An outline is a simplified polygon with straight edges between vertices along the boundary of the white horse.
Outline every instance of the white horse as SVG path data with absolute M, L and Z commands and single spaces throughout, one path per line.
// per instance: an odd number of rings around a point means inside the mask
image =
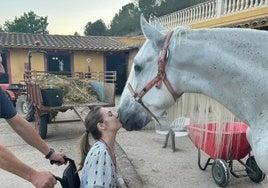
M 190 29 L 181 27 L 175 28 L 173 34 L 168 31 L 158 23 L 151 25 L 141 15 L 141 26 L 143 33 L 147 39 L 139 51 L 134 60 L 131 72 L 125 88 L 122 94 L 118 110 L 121 122 L 126 130 L 138 130 L 145 126 L 148 122 L 152 120 L 152 115 L 159 116 L 172 105 L 173 105 L 176 99 L 186 92 L 191 93 L 201 93 L 215 99 L 223 105 L 239 118 L 250 126 L 247 136 L 259 167 L 268 175 L 268 60 L 268 32 L 251 29 L 225 28 L 203 29 Z M 161 57 L 159 61 L 159 52 Z

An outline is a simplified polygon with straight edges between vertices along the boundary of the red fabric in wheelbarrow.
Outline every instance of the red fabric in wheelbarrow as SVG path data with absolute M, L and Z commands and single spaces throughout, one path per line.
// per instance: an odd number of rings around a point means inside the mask
M 242 122 L 225 122 L 221 124 L 223 125 L 219 125 L 214 122 L 212 123 L 187 125 L 186 127 L 190 137 L 195 146 L 203 151 L 208 154 L 211 158 L 216 159 L 218 158 L 226 160 L 235 160 L 244 158 L 250 151 L 251 149 L 246 137 L 246 133 L 248 125 Z M 224 126 L 221 127 L 222 131 L 218 132 L 219 126 Z

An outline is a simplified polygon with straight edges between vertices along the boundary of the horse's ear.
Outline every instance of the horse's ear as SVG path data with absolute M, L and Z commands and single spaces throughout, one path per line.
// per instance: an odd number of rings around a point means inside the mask
M 169 31 L 163 26 L 162 25 L 157 17 L 155 17 L 154 20 L 154 24 L 156 29 L 164 34 L 165 34 Z
M 158 30 L 153 26 L 146 21 L 142 13 L 140 19 L 141 27 L 142 31 L 146 38 L 149 40 L 154 41 L 157 46 L 161 45 L 165 37 L 165 34 L 164 34 Z

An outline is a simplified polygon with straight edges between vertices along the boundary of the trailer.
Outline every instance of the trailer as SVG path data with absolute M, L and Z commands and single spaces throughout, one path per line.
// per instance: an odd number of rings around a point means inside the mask
M 115 71 L 97 72 L 91 72 L 85 73 L 81 72 L 67 73 L 63 73 L 70 78 L 74 78 L 83 80 L 89 83 L 95 91 L 99 100 L 98 102 L 93 102 L 76 105 L 68 104 L 61 104 L 61 102 L 54 101 L 50 105 L 45 104 L 45 98 L 44 92 L 40 86 L 38 81 L 38 77 L 47 73 L 43 71 L 33 71 L 27 70 L 24 77 L 27 89 L 28 98 L 31 103 L 35 109 L 35 127 L 41 137 L 41 138 L 45 139 L 47 136 L 48 125 L 51 121 L 59 112 L 65 112 L 69 110 L 73 110 L 80 120 L 83 121 L 81 114 L 79 114 L 77 108 L 82 107 L 86 107 L 90 109 L 96 106 L 109 107 L 115 106 L 115 89 L 116 73 Z M 55 94 L 54 98 L 61 97 L 60 92 Z M 56 74 L 64 74 L 62 73 L 51 72 L 49 73 Z M 54 97 L 48 96 L 49 99 Z M 72 121 L 71 119 L 66 121 Z

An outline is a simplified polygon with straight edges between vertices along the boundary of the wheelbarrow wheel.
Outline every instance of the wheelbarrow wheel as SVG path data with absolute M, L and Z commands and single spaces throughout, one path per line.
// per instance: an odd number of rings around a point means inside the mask
M 246 170 L 247 174 L 251 181 L 256 182 L 254 183 L 259 183 L 264 180 L 265 176 L 265 175 L 258 166 L 257 164 L 254 156 L 251 156 L 247 159 L 246 164 L 249 168 L 246 168 Z
M 225 187 L 228 184 L 230 176 L 229 169 L 226 162 L 224 160 L 220 159 L 217 159 L 213 162 L 212 167 L 212 174 L 213 178 L 217 185 L 221 187 Z
M 50 115 L 46 114 L 39 117 L 39 134 L 42 139 L 45 139 L 47 136 L 47 125 L 49 120 L 49 116 Z

